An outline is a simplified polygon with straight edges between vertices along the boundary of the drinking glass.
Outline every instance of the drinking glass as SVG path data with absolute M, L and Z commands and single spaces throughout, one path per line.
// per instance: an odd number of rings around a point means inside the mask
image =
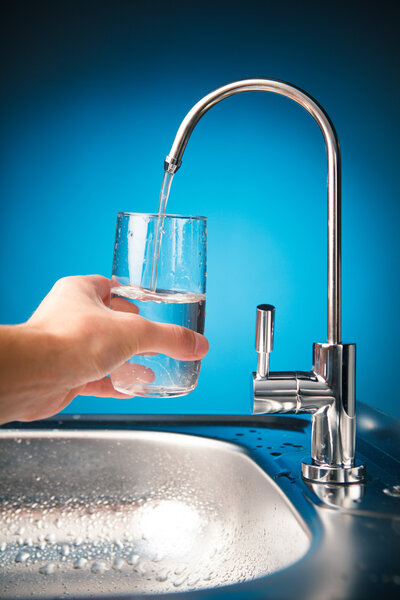
M 134 312 L 151 321 L 177 324 L 203 334 L 205 313 L 206 245 L 206 218 L 197 216 L 166 215 L 161 220 L 158 214 L 132 213 L 118 213 L 113 265 L 113 278 L 115 282 L 111 295 L 111 309 Z M 170 397 L 186 395 L 196 387 L 202 361 L 186 361 L 173 359 L 163 354 L 151 355 L 134 355 L 125 363 L 110 374 L 114 389 L 130 395 L 153 397 Z

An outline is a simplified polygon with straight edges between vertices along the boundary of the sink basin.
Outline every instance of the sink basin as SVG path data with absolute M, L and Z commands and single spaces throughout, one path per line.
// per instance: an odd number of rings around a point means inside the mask
M 81 431 L 3 430 L 0 434 L 0 594 L 2 598 L 12 598 L 68 596 L 79 597 L 156 594 L 218 587 L 263 577 L 296 563 L 307 553 L 311 543 L 311 534 L 298 512 L 272 478 L 253 460 L 245 449 L 237 444 L 191 435 L 154 431 L 85 430 Z
M 300 465 L 308 456 L 311 435 L 309 419 L 300 416 L 112 415 L 67 415 L 36 423 L 18 423 L 0 427 L 0 597 L 5 599 L 48 598 L 112 598 L 116 600 L 161 596 L 169 600 L 241 600 L 352 600 L 399 599 L 400 567 L 397 550 L 400 539 L 400 422 L 359 402 L 357 430 L 357 458 L 367 466 L 366 484 L 338 485 L 308 483 L 301 478 Z

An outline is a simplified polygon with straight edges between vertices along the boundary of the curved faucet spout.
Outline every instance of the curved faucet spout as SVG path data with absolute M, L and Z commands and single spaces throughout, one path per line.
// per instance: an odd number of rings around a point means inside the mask
M 220 87 L 210 93 L 200 100 L 189 112 L 184 119 L 177 133 L 170 152 L 166 158 L 164 164 L 166 172 L 175 173 L 181 165 L 182 157 L 192 131 L 202 116 L 213 106 L 222 100 L 238 93 L 249 91 L 264 91 L 277 93 L 293 100 L 302 106 L 314 118 L 323 134 L 327 151 L 328 173 L 327 183 L 328 187 L 328 311 L 327 340 L 328 344 L 341 344 L 341 190 L 340 173 L 341 165 L 339 144 L 336 132 L 330 119 L 322 107 L 308 94 L 296 86 L 275 79 L 256 78 L 235 81 Z

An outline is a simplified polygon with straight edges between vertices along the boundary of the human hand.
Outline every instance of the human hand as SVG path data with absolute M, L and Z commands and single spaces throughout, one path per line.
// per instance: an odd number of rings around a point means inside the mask
M 135 354 L 162 353 L 180 360 L 199 360 L 208 352 L 208 343 L 205 337 L 191 330 L 174 325 L 151 322 L 130 311 L 109 310 L 110 292 L 114 282 L 100 275 L 67 277 L 59 280 L 29 320 L 23 325 L 0 327 L 0 422 L 15 420 L 28 421 L 52 416 L 66 407 L 77 394 L 128 398 L 123 394 L 116 391 L 107 375 Z

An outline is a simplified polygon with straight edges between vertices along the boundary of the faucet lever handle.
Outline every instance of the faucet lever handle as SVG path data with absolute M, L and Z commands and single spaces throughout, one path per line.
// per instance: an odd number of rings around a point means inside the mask
M 274 327 L 275 307 L 268 304 L 262 304 L 257 306 L 256 327 L 256 335 L 255 348 L 258 355 L 256 376 L 258 379 L 263 378 L 268 378 L 269 372 L 269 355 L 273 348 Z

